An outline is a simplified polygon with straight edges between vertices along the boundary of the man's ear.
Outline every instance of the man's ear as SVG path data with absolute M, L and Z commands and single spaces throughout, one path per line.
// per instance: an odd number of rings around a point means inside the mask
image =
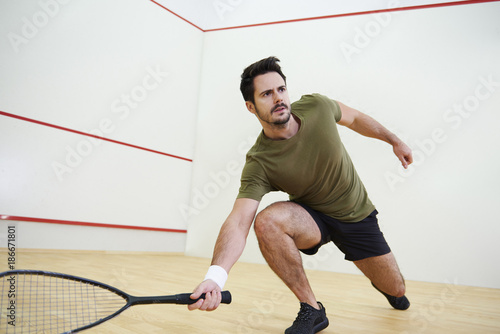
M 250 112 L 254 114 L 256 114 L 255 105 L 250 101 L 246 101 L 245 103 L 248 110 Z

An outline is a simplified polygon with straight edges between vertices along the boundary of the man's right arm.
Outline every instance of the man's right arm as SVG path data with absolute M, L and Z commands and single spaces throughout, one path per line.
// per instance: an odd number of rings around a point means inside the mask
M 241 198 L 236 200 L 232 210 L 221 228 L 215 246 L 211 265 L 221 266 L 228 274 L 232 267 L 240 257 L 244 249 L 249 231 L 252 224 L 259 205 L 259 201 L 245 198 Z M 200 284 L 194 291 L 190 298 L 197 299 L 202 293 L 206 293 L 206 298 L 188 306 L 189 310 L 197 309 L 210 311 L 218 307 L 221 301 L 220 288 L 214 281 L 207 279 Z

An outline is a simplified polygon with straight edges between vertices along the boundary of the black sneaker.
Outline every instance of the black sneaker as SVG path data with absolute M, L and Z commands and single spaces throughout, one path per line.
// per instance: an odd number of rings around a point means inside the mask
M 326 311 L 323 305 L 319 301 L 320 310 L 318 310 L 306 303 L 301 302 L 300 305 L 301 305 L 300 310 L 296 318 L 291 327 L 288 328 L 285 332 L 285 334 L 313 334 L 318 332 L 326 328 L 330 324 L 326 316 Z
M 376 287 L 372 281 L 372 286 L 386 297 L 391 306 L 395 309 L 400 310 L 405 310 L 409 308 L 410 307 L 410 303 L 406 296 L 398 297 L 392 296 L 387 294 Z

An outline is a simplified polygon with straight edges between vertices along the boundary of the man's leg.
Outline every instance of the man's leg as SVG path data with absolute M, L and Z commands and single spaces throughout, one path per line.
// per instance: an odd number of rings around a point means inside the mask
M 405 294 L 405 283 L 394 256 L 392 252 L 384 255 L 372 257 L 357 261 L 354 261 L 355 265 L 363 272 L 366 277 L 370 279 L 373 284 L 379 289 L 388 294 L 399 298 Z
M 271 205 L 259 213 L 255 220 L 254 227 L 259 243 L 260 250 L 272 270 L 277 274 L 296 296 L 300 301 L 319 309 L 316 299 L 305 274 L 299 249 L 308 249 L 317 245 L 321 240 L 321 233 L 316 223 L 307 211 L 298 204 L 291 202 L 278 202 Z
M 405 310 L 411 305 L 405 296 L 405 291 L 406 291 L 404 279 L 399 269 L 394 256 L 391 252 L 387 254 L 368 258 L 354 262 L 359 269 L 371 280 L 373 286 L 385 296 L 393 307 L 400 310 Z

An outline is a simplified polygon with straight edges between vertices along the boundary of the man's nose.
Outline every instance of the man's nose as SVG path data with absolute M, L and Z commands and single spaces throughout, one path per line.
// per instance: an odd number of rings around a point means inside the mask
M 275 97 L 275 104 L 281 103 L 283 100 L 283 96 L 281 92 L 276 92 Z

